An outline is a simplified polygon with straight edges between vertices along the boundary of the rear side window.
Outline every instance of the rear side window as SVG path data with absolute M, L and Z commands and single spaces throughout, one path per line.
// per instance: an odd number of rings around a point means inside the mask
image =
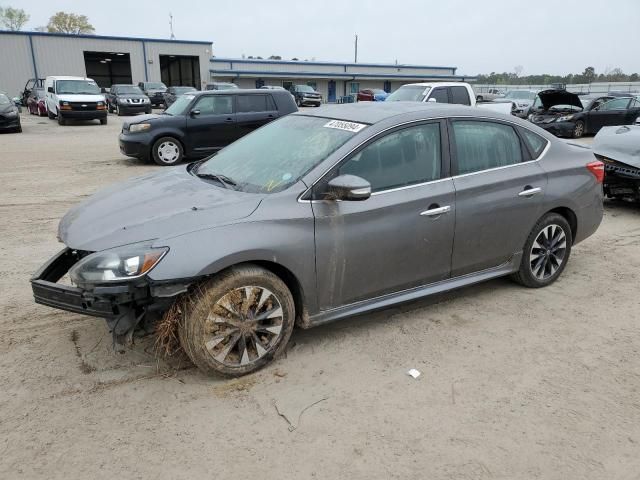
M 537 159 L 545 148 L 547 144 L 547 140 L 536 134 L 524 128 L 520 128 L 520 131 L 524 139 L 532 154 L 533 159 Z
M 231 95 L 209 95 L 208 96 L 204 96 L 199 99 L 194 108 L 195 109 L 200 110 L 201 115 L 212 114 L 229 114 L 233 113 L 233 100 Z
M 449 103 L 449 100 L 446 88 L 435 88 L 429 98 L 430 99 L 432 98 L 436 100 L 436 102 L 441 103 Z
M 460 86 L 452 86 L 451 89 L 451 103 L 456 104 L 468 105 L 470 106 L 471 104 L 467 88 Z
M 237 111 L 238 113 L 271 111 L 276 110 L 273 100 L 270 95 L 237 95 Z
M 407 128 L 399 131 L 394 132 L 372 142 L 342 165 L 339 170 L 339 174 L 350 174 L 359 176 L 369 181 L 374 192 L 405 186 L 422 183 L 440 178 L 441 160 L 440 127 L 438 123 L 432 123 Z
M 514 129 L 510 126 L 498 123 L 479 121 L 452 121 L 457 164 L 457 174 L 464 174 L 521 163 L 523 159 L 520 140 Z

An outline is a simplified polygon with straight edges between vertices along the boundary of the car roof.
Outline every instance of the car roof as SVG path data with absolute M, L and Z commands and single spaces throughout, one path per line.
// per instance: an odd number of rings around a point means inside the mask
M 421 86 L 425 87 L 442 86 L 446 87 L 451 86 L 464 86 L 468 85 L 464 82 L 439 82 L 435 81 L 433 82 L 427 82 L 411 83 L 402 85 L 401 87 L 408 86 Z
M 254 94 L 258 94 L 265 95 L 267 90 L 271 90 L 271 93 L 275 94 L 279 94 L 286 93 L 290 95 L 288 91 L 284 90 L 274 89 L 239 89 L 219 90 L 212 90 L 200 91 L 192 92 L 191 94 L 196 96 L 209 95 L 230 95 L 247 94 L 245 93 Z
M 514 117 L 489 110 L 454 104 L 439 104 L 431 102 L 360 102 L 347 104 L 326 105 L 310 110 L 298 111 L 292 115 L 297 115 L 329 118 L 360 123 L 374 124 L 392 117 L 420 112 L 424 119 L 460 116 L 471 116 L 513 121 Z

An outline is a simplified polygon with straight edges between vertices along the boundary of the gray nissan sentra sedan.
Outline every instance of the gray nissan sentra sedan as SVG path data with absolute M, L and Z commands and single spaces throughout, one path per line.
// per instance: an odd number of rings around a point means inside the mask
M 203 371 L 235 376 L 255 371 L 283 352 L 296 323 L 305 328 L 508 274 L 525 287 L 544 287 L 554 282 L 565 268 L 573 245 L 593 234 L 601 223 L 603 166 L 588 149 L 563 142 L 531 124 L 510 116 L 459 106 L 396 102 L 326 106 L 313 111 L 291 114 L 240 139 L 207 160 L 156 172 L 107 188 L 69 211 L 59 225 L 59 238 L 66 246 L 31 278 L 36 302 L 69 311 L 106 318 L 116 344 L 126 343 L 137 329 L 150 328 L 175 302 L 181 302 L 178 336 L 187 354 Z M 72 286 L 58 281 L 68 272 Z

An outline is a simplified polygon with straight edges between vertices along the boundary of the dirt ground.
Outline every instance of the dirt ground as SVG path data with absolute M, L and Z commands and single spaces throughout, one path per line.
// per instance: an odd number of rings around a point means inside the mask
M 56 240 L 57 223 L 68 208 L 109 183 L 159 168 L 120 156 L 116 143 L 121 121 L 111 114 L 107 127 L 91 124 L 60 127 L 55 122 L 23 114 L 24 134 L 0 134 L 0 240 L 0 479 L 147 479 L 151 478 L 372 479 L 640 479 L 640 298 L 638 294 L 640 258 L 640 206 L 607 202 L 604 221 L 597 234 L 575 248 L 565 274 L 550 288 L 529 291 L 503 278 L 432 299 L 310 330 L 295 332 L 287 356 L 259 373 L 237 380 L 209 379 L 187 363 L 156 361 L 150 341 L 141 342 L 125 354 L 113 353 L 104 321 L 34 305 L 28 280 L 33 271 L 62 247 Z M 415 380 L 405 373 L 415 367 L 423 373 Z

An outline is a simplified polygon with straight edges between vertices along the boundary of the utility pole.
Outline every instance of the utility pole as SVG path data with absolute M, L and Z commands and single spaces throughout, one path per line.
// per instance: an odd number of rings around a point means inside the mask
M 354 63 L 357 63 L 358 55 L 358 36 L 356 33 L 355 38 L 355 50 L 354 59 Z
M 169 25 L 170 23 L 170 38 L 171 40 L 175 40 L 175 37 L 173 29 L 173 17 L 172 13 L 169 13 L 170 20 Z

